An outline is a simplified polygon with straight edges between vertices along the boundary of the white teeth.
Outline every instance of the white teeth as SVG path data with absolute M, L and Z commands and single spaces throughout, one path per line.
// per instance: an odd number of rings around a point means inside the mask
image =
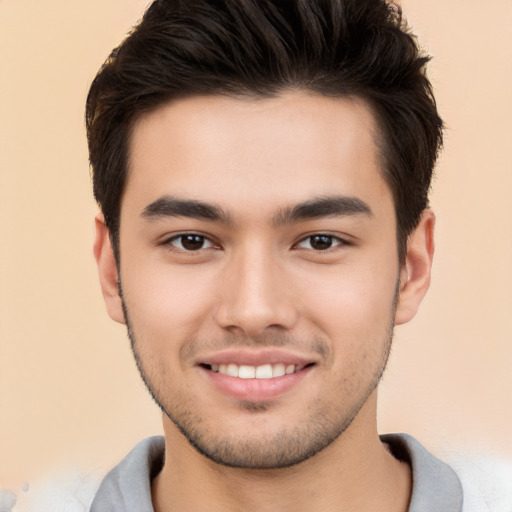
M 261 379 L 268 379 L 273 377 L 272 365 L 268 364 L 266 365 L 262 365 L 257 367 L 255 371 L 255 377 Z
M 285 369 L 285 365 L 283 364 L 277 364 L 273 366 L 272 371 L 272 376 L 274 377 L 278 377 L 283 376 L 286 374 Z
M 248 365 L 241 365 L 239 366 L 233 363 L 229 363 L 231 364 L 211 365 L 211 370 L 228 376 L 241 378 L 244 379 L 251 379 L 255 378 L 260 379 L 268 379 L 291 374 L 304 368 L 304 366 L 286 365 L 282 363 L 261 365 L 257 367 Z
M 233 364 L 229 364 L 227 365 L 226 374 L 233 377 L 238 377 L 239 375 L 239 369 L 237 365 Z
M 252 366 L 249 366 L 243 365 L 239 367 L 238 375 L 236 375 L 240 378 L 246 379 L 255 378 L 256 376 L 256 368 Z

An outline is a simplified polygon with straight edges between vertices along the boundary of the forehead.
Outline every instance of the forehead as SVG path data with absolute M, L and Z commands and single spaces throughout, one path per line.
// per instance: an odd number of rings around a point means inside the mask
M 363 101 L 353 98 L 341 99 L 296 92 L 272 98 L 246 99 L 218 96 L 194 97 L 171 102 L 141 117 L 134 126 L 130 146 L 129 172 L 123 203 L 136 204 L 140 211 L 163 194 L 216 203 L 229 210 L 240 208 L 251 211 L 254 216 L 267 206 L 282 206 L 316 197 L 336 194 L 356 196 L 368 201 L 382 195 L 391 197 L 381 175 L 377 147 L 375 143 L 376 125 L 372 113 Z

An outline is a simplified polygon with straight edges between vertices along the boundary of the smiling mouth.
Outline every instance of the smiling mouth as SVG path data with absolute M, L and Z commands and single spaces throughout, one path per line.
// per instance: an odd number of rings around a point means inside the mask
M 280 363 L 274 364 L 265 364 L 257 366 L 241 365 L 230 363 L 228 364 L 222 364 L 202 365 L 204 368 L 223 375 L 244 379 L 272 379 L 299 372 L 300 371 L 315 364 L 313 363 L 298 365 Z

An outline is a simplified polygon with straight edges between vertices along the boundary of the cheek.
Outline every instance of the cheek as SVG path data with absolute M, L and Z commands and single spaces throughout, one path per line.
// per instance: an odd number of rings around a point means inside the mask
M 169 265 L 134 265 L 131 269 L 128 261 L 121 271 L 124 298 L 131 322 L 135 333 L 151 339 L 151 343 L 155 343 L 159 340 L 168 341 L 192 336 L 202 322 L 210 307 L 210 303 L 214 295 L 211 277 L 196 266 L 183 267 L 178 270 Z
M 374 336 L 382 333 L 383 329 L 388 329 L 391 323 L 398 276 L 398 272 L 394 264 L 385 269 L 383 265 L 360 265 L 341 267 L 325 275 L 312 277 L 301 285 L 301 289 L 297 294 L 308 299 L 303 302 L 304 310 L 304 315 L 326 332 L 329 337 L 344 336 L 351 340 L 350 333 L 363 338 Z
M 334 396 L 358 396 L 363 393 L 369 384 L 378 378 L 388 357 L 391 339 L 396 285 L 395 272 L 386 272 L 382 271 L 377 274 L 367 273 L 345 279 L 342 283 L 324 288 L 325 294 L 316 294 L 314 303 L 315 311 L 309 316 L 324 336 L 332 342 L 333 354 L 330 367 L 336 378 L 335 382 L 330 384 Z

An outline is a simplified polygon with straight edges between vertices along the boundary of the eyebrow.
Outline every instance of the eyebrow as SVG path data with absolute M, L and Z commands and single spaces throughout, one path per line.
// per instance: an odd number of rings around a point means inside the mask
M 302 221 L 319 219 L 327 217 L 361 215 L 374 216 L 367 203 L 357 197 L 343 196 L 330 196 L 309 200 L 283 209 L 273 217 L 273 224 L 277 226 L 291 224 Z M 231 223 L 230 215 L 220 207 L 197 200 L 188 200 L 180 199 L 169 196 L 164 196 L 151 203 L 143 209 L 141 216 L 147 219 L 152 219 L 170 217 L 183 217 L 227 224 Z
M 184 200 L 168 196 L 164 196 L 147 205 L 142 212 L 141 216 L 147 219 L 167 217 L 184 217 L 215 222 L 230 223 L 229 215 L 220 208 L 220 207 L 195 200 Z
M 319 219 L 327 217 L 342 216 L 364 215 L 370 217 L 374 215 L 367 203 L 357 197 L 345 196 L 329 196 L 310 200 L 282 210 L 274 217 L 273 221 L 274 225 L 282 225 L 291 224 L 302 221 Z

